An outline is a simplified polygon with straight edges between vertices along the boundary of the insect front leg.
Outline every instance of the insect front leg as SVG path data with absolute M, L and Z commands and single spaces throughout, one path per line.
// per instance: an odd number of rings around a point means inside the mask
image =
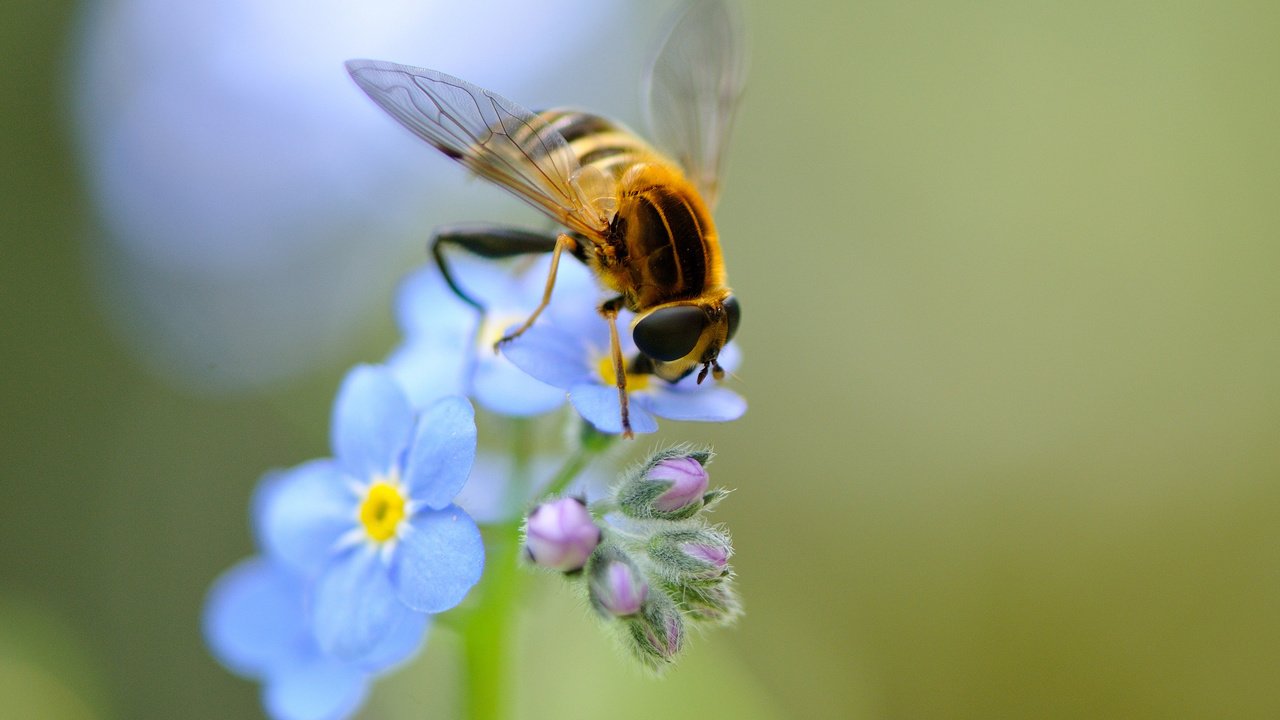
M 559 263 L 563 251 L 567 250 L 572 254 L 577 254 L 579 245 L 571 236 L 562 233 L 557 236 L 552 253 L 552 259 L 543 295 L 539 304 L 525 321 L 514 331 L 498 340 L 494 347 L 495 353 L 502 344 L 513 340 L 526 331 L 533 324 L 549 303 L 554 286 Z
M 461 288 L 451 270 L 443 248 L 447 245 L 453 245 L 479 257 L 497 259 L 526 254 L 539 254 L 556 251 L 557 237 L 527 230 L 499 225 L 473 224 L 467 225 L 447 226 L 436 230 L 430 244 L 430 251 L 446 282 L 455 295 L 481 313 L 486 313 L 483 305 Z
M 620 296 L 604 302 L 600 308 L 600 312 L 607 320 L 610 332 L 611 355 L 615 376 L 615 383 L 619 393 L 622 432 L 623 438 L 630 439 L 634 437 L 630 422 L 629 411 L 629 397 L 627 391 L 626 371 L 616 322 L 619 310 L 624 304 L 624 298 Z

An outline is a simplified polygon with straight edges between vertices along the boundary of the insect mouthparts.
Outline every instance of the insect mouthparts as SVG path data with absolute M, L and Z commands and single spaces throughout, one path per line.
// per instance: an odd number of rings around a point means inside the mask
M 715 359 L 704 362 L 696 380 L 696 384 L 700 385 L 704 380 L 710 371 L 713 376 L 717 379 L 723 378 L 723 370 Z

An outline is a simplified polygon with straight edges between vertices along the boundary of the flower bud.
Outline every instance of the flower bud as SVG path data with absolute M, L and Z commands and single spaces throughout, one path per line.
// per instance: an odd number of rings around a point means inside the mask
M 715 575 L 721 574 L 728 568 L 728 560 L 731 548 L 724 544 L 709 544 L 702 542 L 688 542 L 680 545 L 681 551 L 692 560 L 706 566 L 707 571 Z
M 563 498 L 537 506 L 529 515 L 526 524 L 526 548 L 529 558 L 538 565 L 565 572 L 571 572 L 581 569 L 601 541 L 601 532 L 584 503 L 577 498 Z
M 612 545 L 604 545 L 599 548 L 590 560 L 588 571 L 588 596 L 592 605 L 603 618 L 632 616 L 640 611 L 649 593 L 649 587 L 645 576 L 621 549 Z
M 730 571 L 728 560 L 733 553 L 730 538 L 724 533 L 709 527 L 690 529 L 669 530 L 656 533 L 652 536 L 647 546 L 648 554 L 665 576 L 683 580 L 712 580 L 727 575 Z
M 680 597 L 686 618 L 691 621 L 716 626 L 729 625 L 742 614 L 742 606 L 731 578 L 726 578 L 721 582 L 709 584 L 705 583 L 690 583 L 667 586 L 667 590 L 676 596 Z
M 703 466 L 691 457 L 677 457 L 664 460 L 653 467 L 648 474 L 649 481 L 670 482 L 670 487 L 655 499 L 653 505 L 656 510 L 667 513 L 676 512 L 696 503 L 700 506 L 708 485 L 708 474 Z
M 658 452 L 616 490 L 616 499 L 619 509 L 623 514 L 636 519 L 684 519 L 692 516 L 703 508 L 708 491 L 708 475 L 704 466 L 711 456 L 708 451 L 691 451 L 686 447 L 676 447 Z
M 660 600 L 647 603 L 640 615 L 627 621 L 626 638 L 630 648 L 639 660 L 651 669 L 658 670 L 674 661 L 683 647 L 685 630 L 681 614 L 672 601 L 664 595 L 656 595 Z

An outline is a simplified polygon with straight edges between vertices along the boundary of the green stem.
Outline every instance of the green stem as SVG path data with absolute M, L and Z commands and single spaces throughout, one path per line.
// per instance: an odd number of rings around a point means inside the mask
M 610 446 L 616 436 L 602 434 L 596 431 L 589 426 L 585 426 L 581 438 L 581 442 L 575 453 L 569 458 L 565 462 L 542 493 L 540 500 L 560 494 L 581 472 L 592 459 Z
M 502 720 L 510 716 L 508 704 L 511 699 L 510 676 L 511 655 L 509 645 L 514 624 L 514 610 L 523 579 L 518 571 L 519 523 L 509 523 L 492 528 L 488 536 L 485 578 L 480 588 L 481 592 L 478 604 L 470 610 L 461 626 L 464 658 L 464 716 L 473 720 Z
M 511 654 L 508 649 L 508 640 L 511 635 L 514 607 L 520 593 L 521 579 L 518 568 L 520 522 L 516 520 L 489 528 L 486 534 L 487 569 L 479 591 L 479 602 L 467 613 L 459 628 L 463 636 L 466 717 L 476 720 L 501 720 L 509 716 L 507 702 L 511 694 L 506 684 L 510 675 Z M 530 484 L 533 438 L 533 424 L 525 418 L 511 421 L 511 474 L 506 501 L 512 514 L 522 504 Z
M 506 510 L 508 515 L 515 515 L 524 510 L 532 482 L 532 461 L 534 450 L 534 423 L 526 418 L 516 418 L 511 420 L 511 446 L 512 466 L 506 501 Z
M 460 618 L 457 626 L 462 635 L 464 662 L 463 716 L 471 720 L 504 720 L 510 716 L 511 687 L 509 682 L 512 659 L 510 643 L 515 627 L 515 611 L 524 580 L 519 565 L 521 519 L 488 528 L 486 535 L 486 575 L 477 590 L 477 602 Z M 570 484 L 593 458 L 609 446 L 613 438 L 588 429 L 583 432 L 579 447 L 560 469 L 543 493 L 544 497 L 557 494 Z M 526 496 L 516 488 L 527 488 L 531 456 L 530 424 L 519 421 L 513 429 L 512 495 Z

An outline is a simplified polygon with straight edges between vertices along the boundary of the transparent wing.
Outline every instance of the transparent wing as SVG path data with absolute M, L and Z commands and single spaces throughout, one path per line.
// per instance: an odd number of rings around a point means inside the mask
M 719 193 L 719 178 L 723 152 L 745 81 L 747 57 L 742 21 L 736 5 L 726 0 L 694 0 L 679 14 L 655 57 L 645 83 L 645 103 L 654 137 L 681 165 L 709 204 L 714 205 Z
M 437 71 L 372 60 L 353 60 L 346 63 L 347 70 L 364 92 L 405 126 L 445 154 L 481 176 L 505 188 L 567 226 L 589 236 L 601 236 L 609 220 L 588 198 L 575 181 L 580 167 L 563 137 L 525 108 L 490 91 Z

